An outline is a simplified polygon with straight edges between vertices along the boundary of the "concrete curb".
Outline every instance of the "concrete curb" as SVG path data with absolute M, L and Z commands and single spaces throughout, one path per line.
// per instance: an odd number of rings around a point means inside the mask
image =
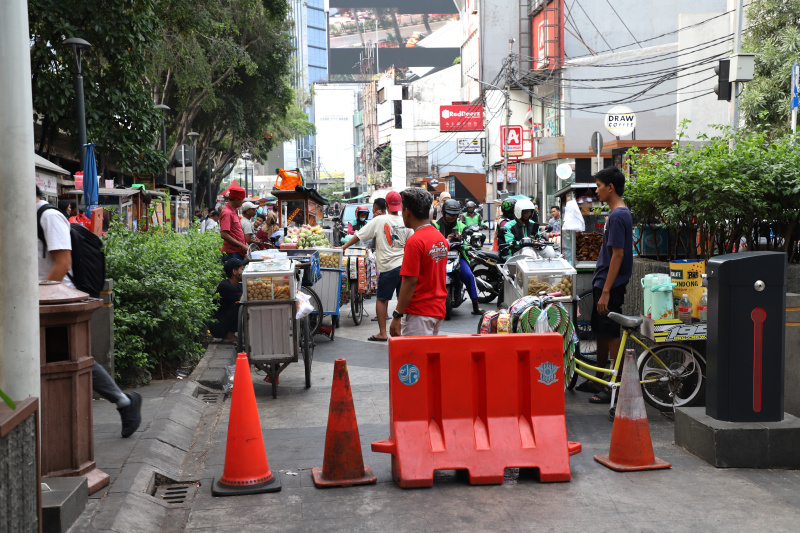
M 201 376 L 213 370 L 220 371 L 225 375 L 224 365 L 233 361 L 233 350 L 225 350 L 219 345 L 211 345 L 188 379 L 173 384 L 160 405 L 154 418 L 133 448 L 105 497 L 100 501 L 95 513 L 89 520 L 89 530 L 128 533 L 179 530 L 186 521 L 192 504 L 191 497 L 184 503 L 169 503 L 154 495 L 157 485 L 176 483 L 198 483 L 202 472 L 202 455 L 223 405 L 221 401 L 216 404 L 207 403 L 197 396 L 213 392 L 200 383 Z M 223 383 L 228 379 L 219 384 L 220 392 Z

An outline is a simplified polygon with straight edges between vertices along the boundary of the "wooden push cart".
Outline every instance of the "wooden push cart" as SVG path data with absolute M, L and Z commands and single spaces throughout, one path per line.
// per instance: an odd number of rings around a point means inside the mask
M 308 316 L 297 320 L 298 301 L 294 295 L 294 285 L 292 285 L 291 298 L 279 299 L 243 299 L 239 312 L 238 329 L 238 351 L 247 353 L 249 362 L 258 369 L 266 373 L 272 385 L 272 397 L 277 398 L 278 375 L 291 363 L 298 362 L 301 356 L 304 364 L 306 389 L 311 387 L 311 366 L 313 358 L 313 347 Z

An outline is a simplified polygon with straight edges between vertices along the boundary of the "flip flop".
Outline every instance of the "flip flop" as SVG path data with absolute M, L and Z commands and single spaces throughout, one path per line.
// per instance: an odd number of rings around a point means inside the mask
M 371 321 L 376 322 L 378 321 L 377 315 L 376 317 L 371 318 Z M 391 318 L 387 315 L 386 319 L 384 320 L 390 320 Z
M 589 403 L 596 404 L 610 404 L 611 400 L 611 396 L 603 391 L 599 391 L 593 396 L 589 399 Z
M 379 338 L 374 335 L 370 337 L 369 336 L 368 341 L 381 342 L 388 342 L 388 339 L 385 339 Z

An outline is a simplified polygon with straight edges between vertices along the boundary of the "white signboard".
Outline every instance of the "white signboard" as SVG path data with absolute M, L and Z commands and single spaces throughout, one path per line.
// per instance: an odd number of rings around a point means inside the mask
M 481 144 L 483 139 L 458 139 L 457 144 L 458 148 L 457 149 L 458 153 L 467 153 L 478 154 L 482 153 Z
M 620 137 L 628 135 L 632 133 L 636 126 L 636 115 L 630 108 L 623 106 L 616 106 L 607 112 L 604 118 L 604 124 L 607 130 L 611 135 Z
M 572 166 L 568 163 L 561 163 L 556 168 L 556 174 L 559 179 L 564 180 L 568 179 L 572 176 L 573 172 Z
M 36 184 L 42 191 L 44 193 L 48 195 L 57 195 L 57 184 L 56 177 L 52 175 L 41 172 L 37 170 L 35 174 L 35 178 Z

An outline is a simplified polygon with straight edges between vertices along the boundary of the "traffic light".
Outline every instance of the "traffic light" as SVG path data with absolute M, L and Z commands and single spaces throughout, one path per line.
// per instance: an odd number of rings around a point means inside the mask
M 713 91 L 717 94 L 719 100 L 725 100 L 730 101 L 732 94 L 732 85 L 729 80 L 730 66 L 730 60 L 720 60 L 718 66 L 714 67 L 714 71 L 718 76 L 718 82 Z

